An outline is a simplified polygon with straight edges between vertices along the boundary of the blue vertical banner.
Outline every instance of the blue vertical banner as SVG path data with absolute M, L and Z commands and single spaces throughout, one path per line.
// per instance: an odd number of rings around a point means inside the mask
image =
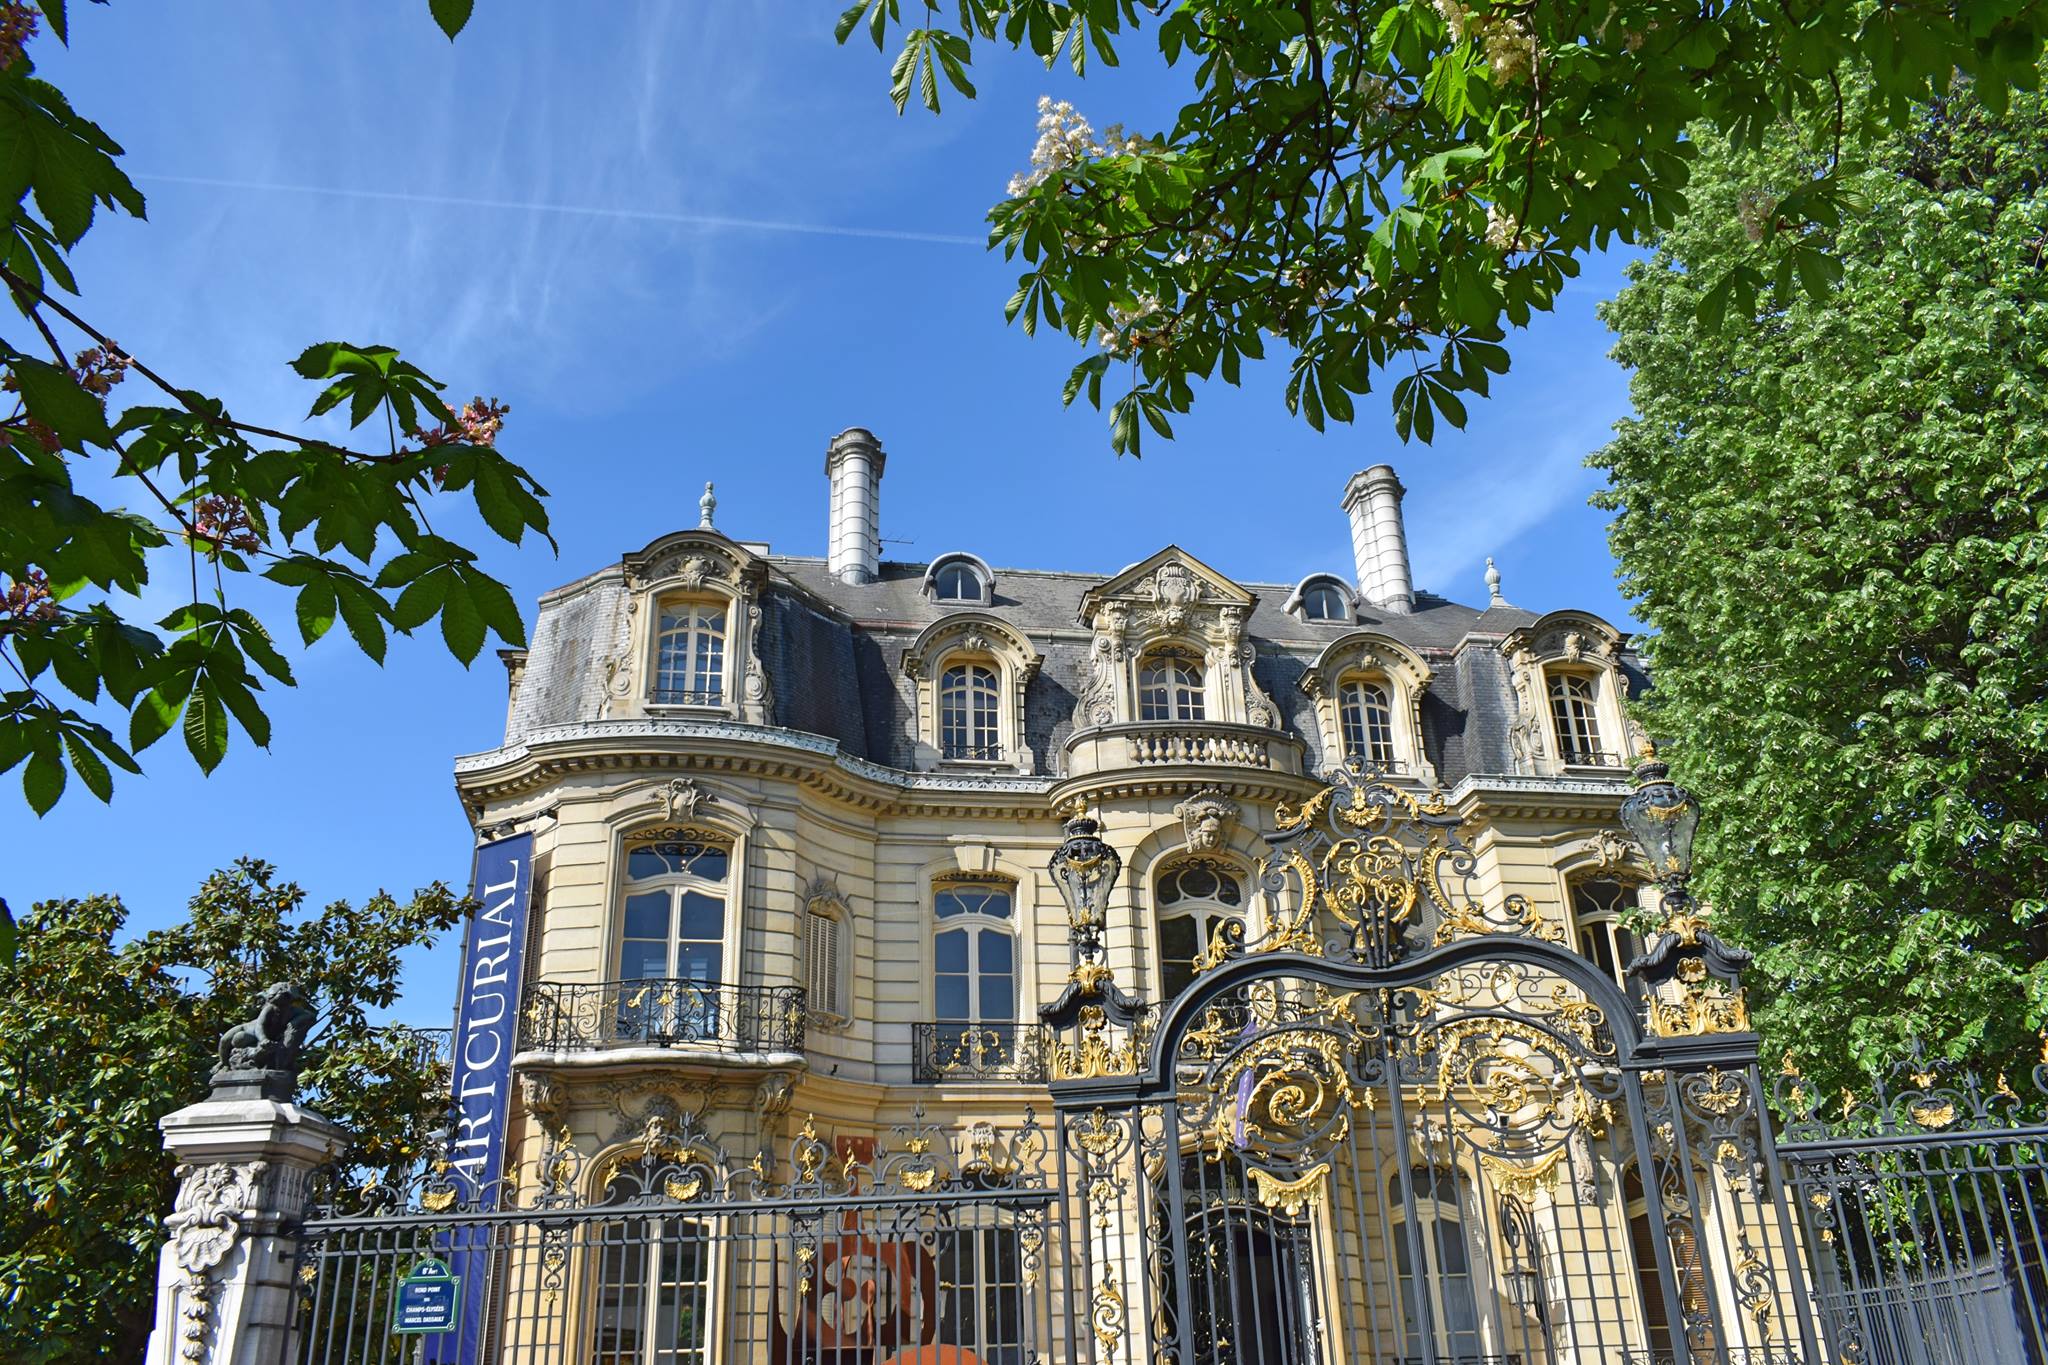
M 452 1068 L 457 1115 L 448 1158 L 464 1206 L 489 1209 L 497 1201 L 506 1160 L 506 1135 L 532 874 L 532 835 L 521 834 L 482 845 L 476 854 L 471 894 L 479 902 L 468 925 L 462 962 Z M 483 1318 L 489 1296 L 485 1280 L 490 1262 L 488 1225 L 453 1228 L 447 1238 L 448 1261 L 462 1285 L 455 1340 L 438 1342 L 430 1355 L 437 1365 L 481 1365 Z

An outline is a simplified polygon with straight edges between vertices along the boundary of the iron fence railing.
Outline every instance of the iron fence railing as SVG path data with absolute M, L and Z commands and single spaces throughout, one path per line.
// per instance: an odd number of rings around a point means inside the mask
M 671 978 L 651 978 L 596 982 L 537 982 L 528 988 L 521 1014 L 521 1048 L 545 1051 L 573 1051 L 634 1046 L 715 1045 L 743 1052 L 801 1053 L 805 1043 L 806 991 L 796 986 L 757 987 Z
M 913 1080 L 922 1083 L 966 1081 L 1042 1083 L 1048 1079 L 1048 1029 L 1037 1023 L 979 1023 L 936 1021 L 913 1024 Z
M 650 690 L 650 699 L 654 704 L 675 705 L 717 706 L 723 704 L 723 692 L 717 689 L 701 690 L 656 688 Z
M 383 1030 L 388 1039 L 422 1066 L 449 1066 L 452 1061 L 452 1044 L 453 1030 L 444 1028 L 418 1028 L 402 1025 L 392 1025 Z

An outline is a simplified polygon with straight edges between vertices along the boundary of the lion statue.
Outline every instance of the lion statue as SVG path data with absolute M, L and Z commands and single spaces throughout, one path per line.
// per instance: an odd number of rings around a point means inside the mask
M 293 983 L 274 983 L 259 993 L 252 1018 L 229 1028 L 220 1038 L 218 1072 L 274 1072 L 296 1077 L 302 1065 L 301 1050 L 316 1016 L 307 999 Z

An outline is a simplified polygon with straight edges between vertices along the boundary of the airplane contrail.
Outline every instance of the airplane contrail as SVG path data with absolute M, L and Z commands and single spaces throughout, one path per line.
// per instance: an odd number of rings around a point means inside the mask
M 745 218 L 716 215 L 528 201 L 500 200 L 424 193 L 253 181 L 219 178 L 141 173 L 133 176 L 136 181 L 276 193 L 290 193 L 441 206 L 557 214 L 677 225 L 982 247 L 984 239 L 962 235 Z

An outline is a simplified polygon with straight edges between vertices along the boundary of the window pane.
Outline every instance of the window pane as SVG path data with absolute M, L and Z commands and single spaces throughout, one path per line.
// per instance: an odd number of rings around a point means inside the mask
M 687 981 L 702 983 L 711 983 L 721 981 L 722 944 L 684 943 L 678 950 L 677 977 Z
M 668 939 L 670 918 L 670 893 L 657 891 L 630 896 L 626 899 L 623 934 L 628 939 L 649 939 L 664 943 Z
M 667 947 L 665 941 L 626 940 L 622 948 L 619 976 L 623 980 L 638 980 L 665 977 L 667 973 Z
M 951 930 L 936 935 L 934 942 L 936 969 L 941 972 L 965 973 L 968 969 L 968 954 L 967 933 L 963 930 Z
M 1162 921 L 1160 929 L 1162 954 L 1167 958 L 1191 960 L 1198 951 L 1197 938 L 1197 924 L 1195 918 L 1187 916 L 1178 916 Z
M 1008 934 L 984 929 L 979 936 L 979 967 L 985 973 L 995 972 L 1008 973 L 1012 970 L 1014 962 L 1013 941 Z
M 980 977 L 980 1006 L 979 1017 L 986 1021 L 1006 1021 L 1015 1019 L 1015 987 L 1013 979 L 1008 974 L 996 975 L 985 973 Z
M 965 974 L 939 973 L 935 980 L 935 1012 L 940 1020 L 964 1020 L 971 1017 L 969 994 L 969 981 Z
M 722 940 L 724 933 L 724 904 L 722 900 L 694 891 L 687 891 L 682 894 L 680 937 L 687 940 Z

